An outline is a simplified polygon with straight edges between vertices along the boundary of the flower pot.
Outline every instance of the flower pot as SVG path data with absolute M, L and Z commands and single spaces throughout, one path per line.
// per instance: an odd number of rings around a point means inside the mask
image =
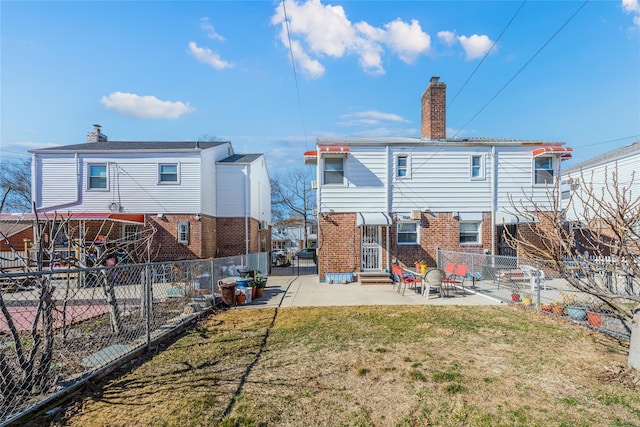
M 567 313 L 570 318 L 571 319 L 577 321 L 585 321 L 587 318 L 587 306 L 576 306 L 570 305 L 565 309 L 567 309 Z
M 590 325 L 599 328 L 603 327 L 602 326 L 602 313 L 599 311 L 591 309 L 588 309 L 586 313 L 587 315 L 587 320 L 589 324 Z
M 243 293 L 239 293 L 241 294 L 236 295 L 236 305 L 241 305 L 245 304 L 246 300 L 246 295 Z
M 561 316 L 565 315 L 564 314 L 565 307 L 560 305 L 553 305 L 551 306 L 552 312 L 556 315 Z
M 540 309 L 541 307 L 541 311 L 546 312 L 551 312 L 552 310 L 552 306 L 548 304 L 541 304 Z
M 524 297 L 522 300 L 523 305 L 528 306 L 530 306 L 532 303 L 532 301 L 530 297 Z
M 420 274 L 424 275 L 426 273 L 427 265 L 425 264 L 420 264 L 420 270 L 419 268 Z
M 512 293 L 511 296 L 512 302 L 519 302 L 520 300 L 520 295 L 515 293 Z
M 256 293 L 255 298 L 261 298 L 263 297 L 263 293 L 264 289 L 265 288 L 259 287 L 256 288 Z
M 256 292 L 257 290 L 256 286 L 254 286 L 252 287 L 251 288 L 252 296 L 251 298 L 253 301 L 256 297 Z

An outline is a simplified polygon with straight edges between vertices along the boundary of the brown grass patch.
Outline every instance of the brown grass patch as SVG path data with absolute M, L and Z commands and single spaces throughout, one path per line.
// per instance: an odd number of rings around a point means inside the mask
M 384 306 L 376 307 L 280 308 L 272 328 L 274 309 L 230 310 L 204 321 L 157 356 L 117 378 L 111 379 L 94 393 L 83 398 L 50 424 L 59 425 L 127 426 L 132 425 L 270 425 L 289 426 L 310 425 L 405 426 L 420 425 L 457 426 L 548 426 L 627 426 L 640 425 L 640 395 L 630 373 L 625 368 L 627 347 L 618 342 L 564 322 L 505 307 Z

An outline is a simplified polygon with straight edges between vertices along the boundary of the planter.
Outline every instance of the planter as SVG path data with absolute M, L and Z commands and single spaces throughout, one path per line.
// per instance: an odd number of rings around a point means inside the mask
M 548 304 L 541 304 L 540 309 L 541 307 L 541 311 L 546 312 L 552 312 L 552 306 Z
M 243 293 L 241 293 L 236 295 L 236 303 L 237 305 L 241 305 L 245 304 L 246 300 L 246 295 Z
M 560 305 L 552 305 L 551 308 L 551 310 L 555 315 L 562 316 L 564 315 L 565 307 Z
M 567 309 L 567 313 L 570 318 L 571 319 L 577 321 L 583 321 L 587 320 L 587 306 L 576 306 L 570 305 L 565 309 Z
M 519 302 L 520 300 L 520 295 L 518 294 L 513 293 L 512 292 L 511 297 L 512 302 Z
M 589 325 L 593 326 L 597 328 L 601 328 L 602 326 L 602 314 L 599 310 L 589 309 L 588 309 L 586 313 L 587 315 L 587 320 L 589 324 Z
M 256 286 L 252 286 L 251 289 L 251 299 L 254 300 L 256 298 L 257 288 Z
M 523 305 L 526 306 L 530 306 L 532 303 L 532 301 L 530 297 L 524 297 L 522 300 Z
M 264 289 L 263 287 L 256 287 L 256 291 L 255 298 L 261 298 L 263 297 L 263 293 Z

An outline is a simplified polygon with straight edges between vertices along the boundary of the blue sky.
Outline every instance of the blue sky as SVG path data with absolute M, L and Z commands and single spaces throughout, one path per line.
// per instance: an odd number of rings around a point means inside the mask
M 640 139 L 640 7 L 637 0 L 575 1 L 286 1 L 287 31 L 282 3 L 269 1 L 44 1 L 0 1 L 1 64 L 0 125 L 1 160 L 23 158 L 29 149 L 85 142 L 93 123 L 99 123 L 110 140 L 148 140 L 169 141 L 214 138 L 231 141 L 238 153 L 266 153 L 270 174 L 303 166 L 303 152 L 314 148 L 316 137 L 420 136 L 420 97 L 432 75 L 447 83 L 447 136 L 508 138 L 566 142 L 574 151 L 572 164 Z M 295 73 L 291 61 L 291 50 L 295 58 Z

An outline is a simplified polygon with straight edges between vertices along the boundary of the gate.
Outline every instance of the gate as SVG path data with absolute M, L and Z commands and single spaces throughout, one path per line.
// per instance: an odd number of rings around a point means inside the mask
M 293 255 L 288 254 L 284 257 L 280 258 L 273 258 L 272 261 L 269 274 L 271 276 L 290 276 L 311 275 L 318 274 L 318 268 L 315 259 L 301 258 L 297 258 Z
M 361 271 L 370 270 L 379 270 L 381 267 L 381 235 L 379 226 L 362 226 L 361 245 Z

